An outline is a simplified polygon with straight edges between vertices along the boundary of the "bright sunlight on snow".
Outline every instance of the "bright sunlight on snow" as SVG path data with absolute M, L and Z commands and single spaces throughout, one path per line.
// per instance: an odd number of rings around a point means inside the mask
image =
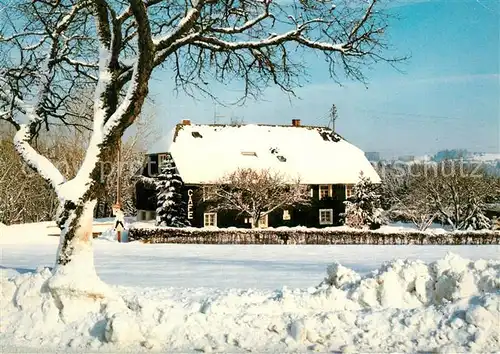
M 98 301 L 54 298 L 45 285 L 53 259 L 59 238 L 45 235 L 46 223 L 1 227 L 0 234 L 2 249 L 2 315 L 0 339 L 3 351 L 94 351 L 105 352 L 134 351 L 202 352 L 367 351 L 493 351 L 499 349 L 500 279 L 499 246 L 334 246 L 188 245 L 150 245 L 137 242 L 121 244 L 104 239 L 95 240 L 96 265 L 99 276 L 119 295 Z M 61 301 L 70 301 L 72 306 L 61 306 Z

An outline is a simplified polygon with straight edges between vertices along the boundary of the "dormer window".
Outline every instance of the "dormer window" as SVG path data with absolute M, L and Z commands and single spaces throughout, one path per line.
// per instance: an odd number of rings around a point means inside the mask
M 161 168 L 165 164 L 168 159 L 168 154 L 164 153 L 162 154 L 158 154 L 158 168 Z

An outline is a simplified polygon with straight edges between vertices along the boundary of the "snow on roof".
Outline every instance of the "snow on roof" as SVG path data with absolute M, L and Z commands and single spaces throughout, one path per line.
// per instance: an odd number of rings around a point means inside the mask
M 326 128 L 301 126 L 241 125 L 237 126 L 223 125 L 183 125 L 179 124 L 164 138 L 159 141 L 147 154 L 153 154 L 170 152 L 185 183 L 194 184 L 209 184 L 238 168 L 271 169 L 279 172 L 291 179 L 299 178 L 302 184 L 352 184 L 357 182 L 361 171 L 375 183 L 380 183 L 380 178 L 361 150 Z

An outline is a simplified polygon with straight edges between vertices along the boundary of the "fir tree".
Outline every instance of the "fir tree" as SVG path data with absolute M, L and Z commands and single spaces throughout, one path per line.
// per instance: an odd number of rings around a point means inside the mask
M 177 171 L 175 164 L 171 156 L 169 154 L 164 164 L 160 168 L 160 172 L 157 178 L 155 189 L 156 188 L 157 197 L 156 222 L 157 226 L 185 227 L 191 225 L 187 218 L 186 203 L 182 197 L 182 191 L 183 183 L 181 178 Z
M 471 201 L 470 208 L 474 210 L 470 213 L 473 216 L 468 220 L 466 229 L 481 230 L 487 230 L 492 228 L 492 222 L 485 214 L 484 210 L 486 209 L 484 203 L 479 202 L 475 199 Z
M 371 229 L 378 229 L 381 225 L 386 223 L 386 218 L 384 214 L 384 210 L 381 207 L 381 200 L 380 196 L 376 191 L 376 186 L 370 181 L 369 177 L 364 176 L 361 172 L 359 180 L 353 188 L 353 194 L 348 200 L 343 203 L 346 205 L 344 216 L 346 225 L 357 228 L 363 228 L 367 226 Z

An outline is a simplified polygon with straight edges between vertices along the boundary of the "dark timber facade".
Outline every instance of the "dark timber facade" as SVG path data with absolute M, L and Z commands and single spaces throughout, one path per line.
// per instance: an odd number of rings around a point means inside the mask
M 320 185 L 308 185 L 311 201 L 310 205 L 273 211 L 260 221 L 261 227 L 299 226 L 312 227 L 319 227 L 337 226 L 342 224 L 340 214 L 344 212 L 344 202 L 352 191 L 352 184 L 324 184 Z M 183 192 L 183 196 L 188 206 L 188 218 L 193 227 L 199 227 L 216 226 L 222 228 L 230 227 L 251 228 L 251 222 L 248 216 L 240 214 L 236 211 L 220 211 L 216 213 L 211 212 L 208 203 L 204 201 L 203 185 L 191 185 L 185 184 Z M 139 181 L 136 185 L 136 206 L 138 210 L 138 220 L 149 220 L 155 218 L 156 202 L 156 193 L 154 187 Z M 142 176 L 154 178 L 158 171 L 158 156 L 163 154 L 148 155 L 149 162 L 142 172 Z

